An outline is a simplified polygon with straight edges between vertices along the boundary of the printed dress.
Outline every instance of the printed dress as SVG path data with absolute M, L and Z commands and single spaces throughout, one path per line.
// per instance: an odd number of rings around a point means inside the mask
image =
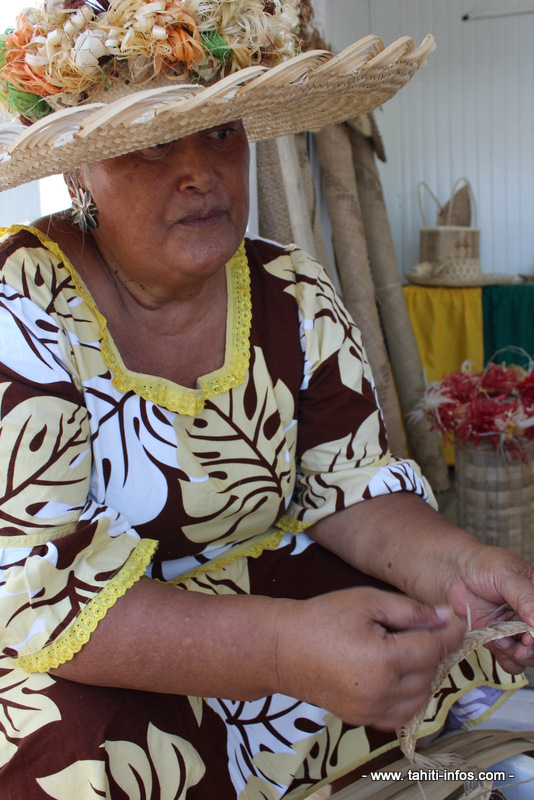
M 177 696 L 93 687 L 53 678 L 48 670 L 76 656 L 109 608 L 143 575 L 176 584 L 177 590 L 303 598 L 346 586 L 378 585 L 311 541 L 304 531 L 311 523 L 367 498 L 406 489 L 434 502 L 416 465 L 390 455 L 371 374 L 359 335 L 321 267 L 295 247 L 284 249 L 261 240 L 247 240 L 226 267 L 228 294 L 226 361 L 223 368 L 200 379 L 195 390 L 127 370 L 87 289 L 57 245 L 35 229 L 18 227 L 1 232 L 0 336 L 2 371 L 0 396 L 0 796 L 12 800 L 100 800 L 206 800 L 302 798 L 319 786 L 394 746 L 393 738 L 369 729 L 349 727 L 322 709 L 279 694 L 252 702 Z M 451 704 L 470 686 L 501 687 L 511 680 L 483 650 L 455 670 L 434 703 L 424 732 L 439 729 Z

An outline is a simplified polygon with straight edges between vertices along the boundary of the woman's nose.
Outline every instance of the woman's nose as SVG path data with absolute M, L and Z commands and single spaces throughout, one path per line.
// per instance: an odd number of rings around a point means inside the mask
M 208 144 L 200 134 L 193 134 L 177 141 L 173 151 L 169 168 L 175 171 L 178 189 L 182 191 L 194 190 L 203 193 L 209 191 L 213 186 L 216 180 L 216 174 Z

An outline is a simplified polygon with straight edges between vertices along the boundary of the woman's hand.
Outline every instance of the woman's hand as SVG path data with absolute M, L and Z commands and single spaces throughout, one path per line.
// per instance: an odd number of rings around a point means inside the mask
M 489 624 L 505 620 L 521 620 L 534 627 L 534 569 L 532 565 L 508 551 L 480 544 L 475 547 L 469 547 L 466 553 L 458 552 L 456 575 L 452 570 L 448 595 L 448 601 L 459 616 L 466 620 L 468 607 L 472 629 L 485 627 Z M 504 669 L 513 674 L 518 674 L 529 666 L 534 666 L 534 641 L 530 633 L 502 639 L 487 645 Z
M 287 605 L 279 618 L 276 657 L 279 692 L 324 707 L 352 725 L 366 724 L 382 730 L 394 730 L 406 723 L 423 707 L 430 697 L 430 687 L 438 665 L 448 654 L 458 649 L 465 631 L 465 625 L 447 608 L 433 609 L 400 595 L 369 588 L 355 588 L 332 593 Z
M 534 567 L 523 559 L 505 550 L 484 545 L 473 535 L 451 524 L 420 498 L 403 491 L 364 501 L 323 519 L 307 531 L 319 543 L 362 571 L 397 587 L 405 594 L 429 605 L 449 605 L 466 623 L 469 605 L 472 629 L 486 627 L 489 623 L 509 619 L 519 619 L 534 627 Z M 513 674 L 521 673 L 526 666 L 534 666 L 534 640 L 529 634 L 488 644 L 504 669 Z

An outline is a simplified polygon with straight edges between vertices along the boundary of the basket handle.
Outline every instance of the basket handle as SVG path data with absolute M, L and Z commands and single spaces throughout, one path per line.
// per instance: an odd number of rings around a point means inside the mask
M 473 223 L 472 227 L 477 227 L 477 208 L 474 193 L 471 184 L 467 178 L 462 177 L 455 182 L 452 188 L 451 199 L 449 205 L 447 221 L 447 226 L 450 226 L 453 211 L 454 201 L 454 196 L 460 184 L 465 183 L 468 189 L 470 200 L 473 211 Z M 422 189 L 425 189 L 434 201 L 439 212 L 441 208 L 440 204 L 436 196 L 424 181 L 420 181 L 417 186 L 418 200 L 421 217 L 423 223 L 423 227 L 427 227 L 426 219 L 424 214 L 422 198 Z
M 420 181 L 417 186 L 418 200 L 421 217 L 423 223 L 423 227 L 427 227 L 426 219 L 424 213 L 423 207 L 421 190 L 424 188 L 435 202 L 439 212 L 440 206 L 439 201 L 429 187 L 424 181 Z
M 534 360 L 527 350 L 519 346 L 511 345 L 507 345 L 495 351 L 491 357 L 489 358 L 487 363 L 499 363 L 496 357 L 509 354 L 511 359 L 514 356 L 521 356 L 528 364 L 527 371 L 532 373 L 534 366 Z M 521 366 L 518 362 L 511 362 L 517 364 Z M 483 370 L 486 371 L 487 367 Z
M 452 189 L 447 218 L 447 226 L 450 226 L 453 210 L 455 193 L 460 185 L 464 183 L 468 189 L 469 196 L 473 213 L 472 227 L 477 227 L 477 208 L 474 194 L 472 186 L 468 179 L 464 177 L 460 177 L 453 185 Z

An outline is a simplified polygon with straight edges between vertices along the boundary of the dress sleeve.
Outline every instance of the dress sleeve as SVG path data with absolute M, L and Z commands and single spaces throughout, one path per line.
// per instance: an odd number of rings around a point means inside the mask
M 70 659 L 87 641 L 100 620 L 121 595 L 143 575 L 156 547 L 154 540 L 142 540 L 121 514 L 91 499 L 91 446 L 88 413 L 85 407 L 72 344 L 75 338 L 72 327 L 61 325 L 61 318 L 68 315 L 68 306 L 61 310 L 57 269 L 52 283 L 43 277 L 50 260 L 44 249 L 41 253 L 33 249 L 22 256 L 20 249 L 9 258 L 19 279 L 0 285 L 0 653 L 16 660 L 26 671 L 46 671 Z M 49 306 L 33 297 L 28 285 L 28 269 L 38 276 L 33 284 L 41 299 L 47 297 Z
M 326 273 L 302 251 L 296 249 L 290 252 L 296 275 L 295 291 L 300 317 L 302 347 L 304 354 L 304 374 L 299 403 L 297 460 L 298 468 L 296 489 L 288 513 L 302 523 L 311 524 L 364 499 L 397 491 L 411 491 L 437 507 L 430 487 L 413 461 L 394 457 L 389 451 L 384 421 L 377 399 L 375 385 L 360 333 L 344 307 Z

